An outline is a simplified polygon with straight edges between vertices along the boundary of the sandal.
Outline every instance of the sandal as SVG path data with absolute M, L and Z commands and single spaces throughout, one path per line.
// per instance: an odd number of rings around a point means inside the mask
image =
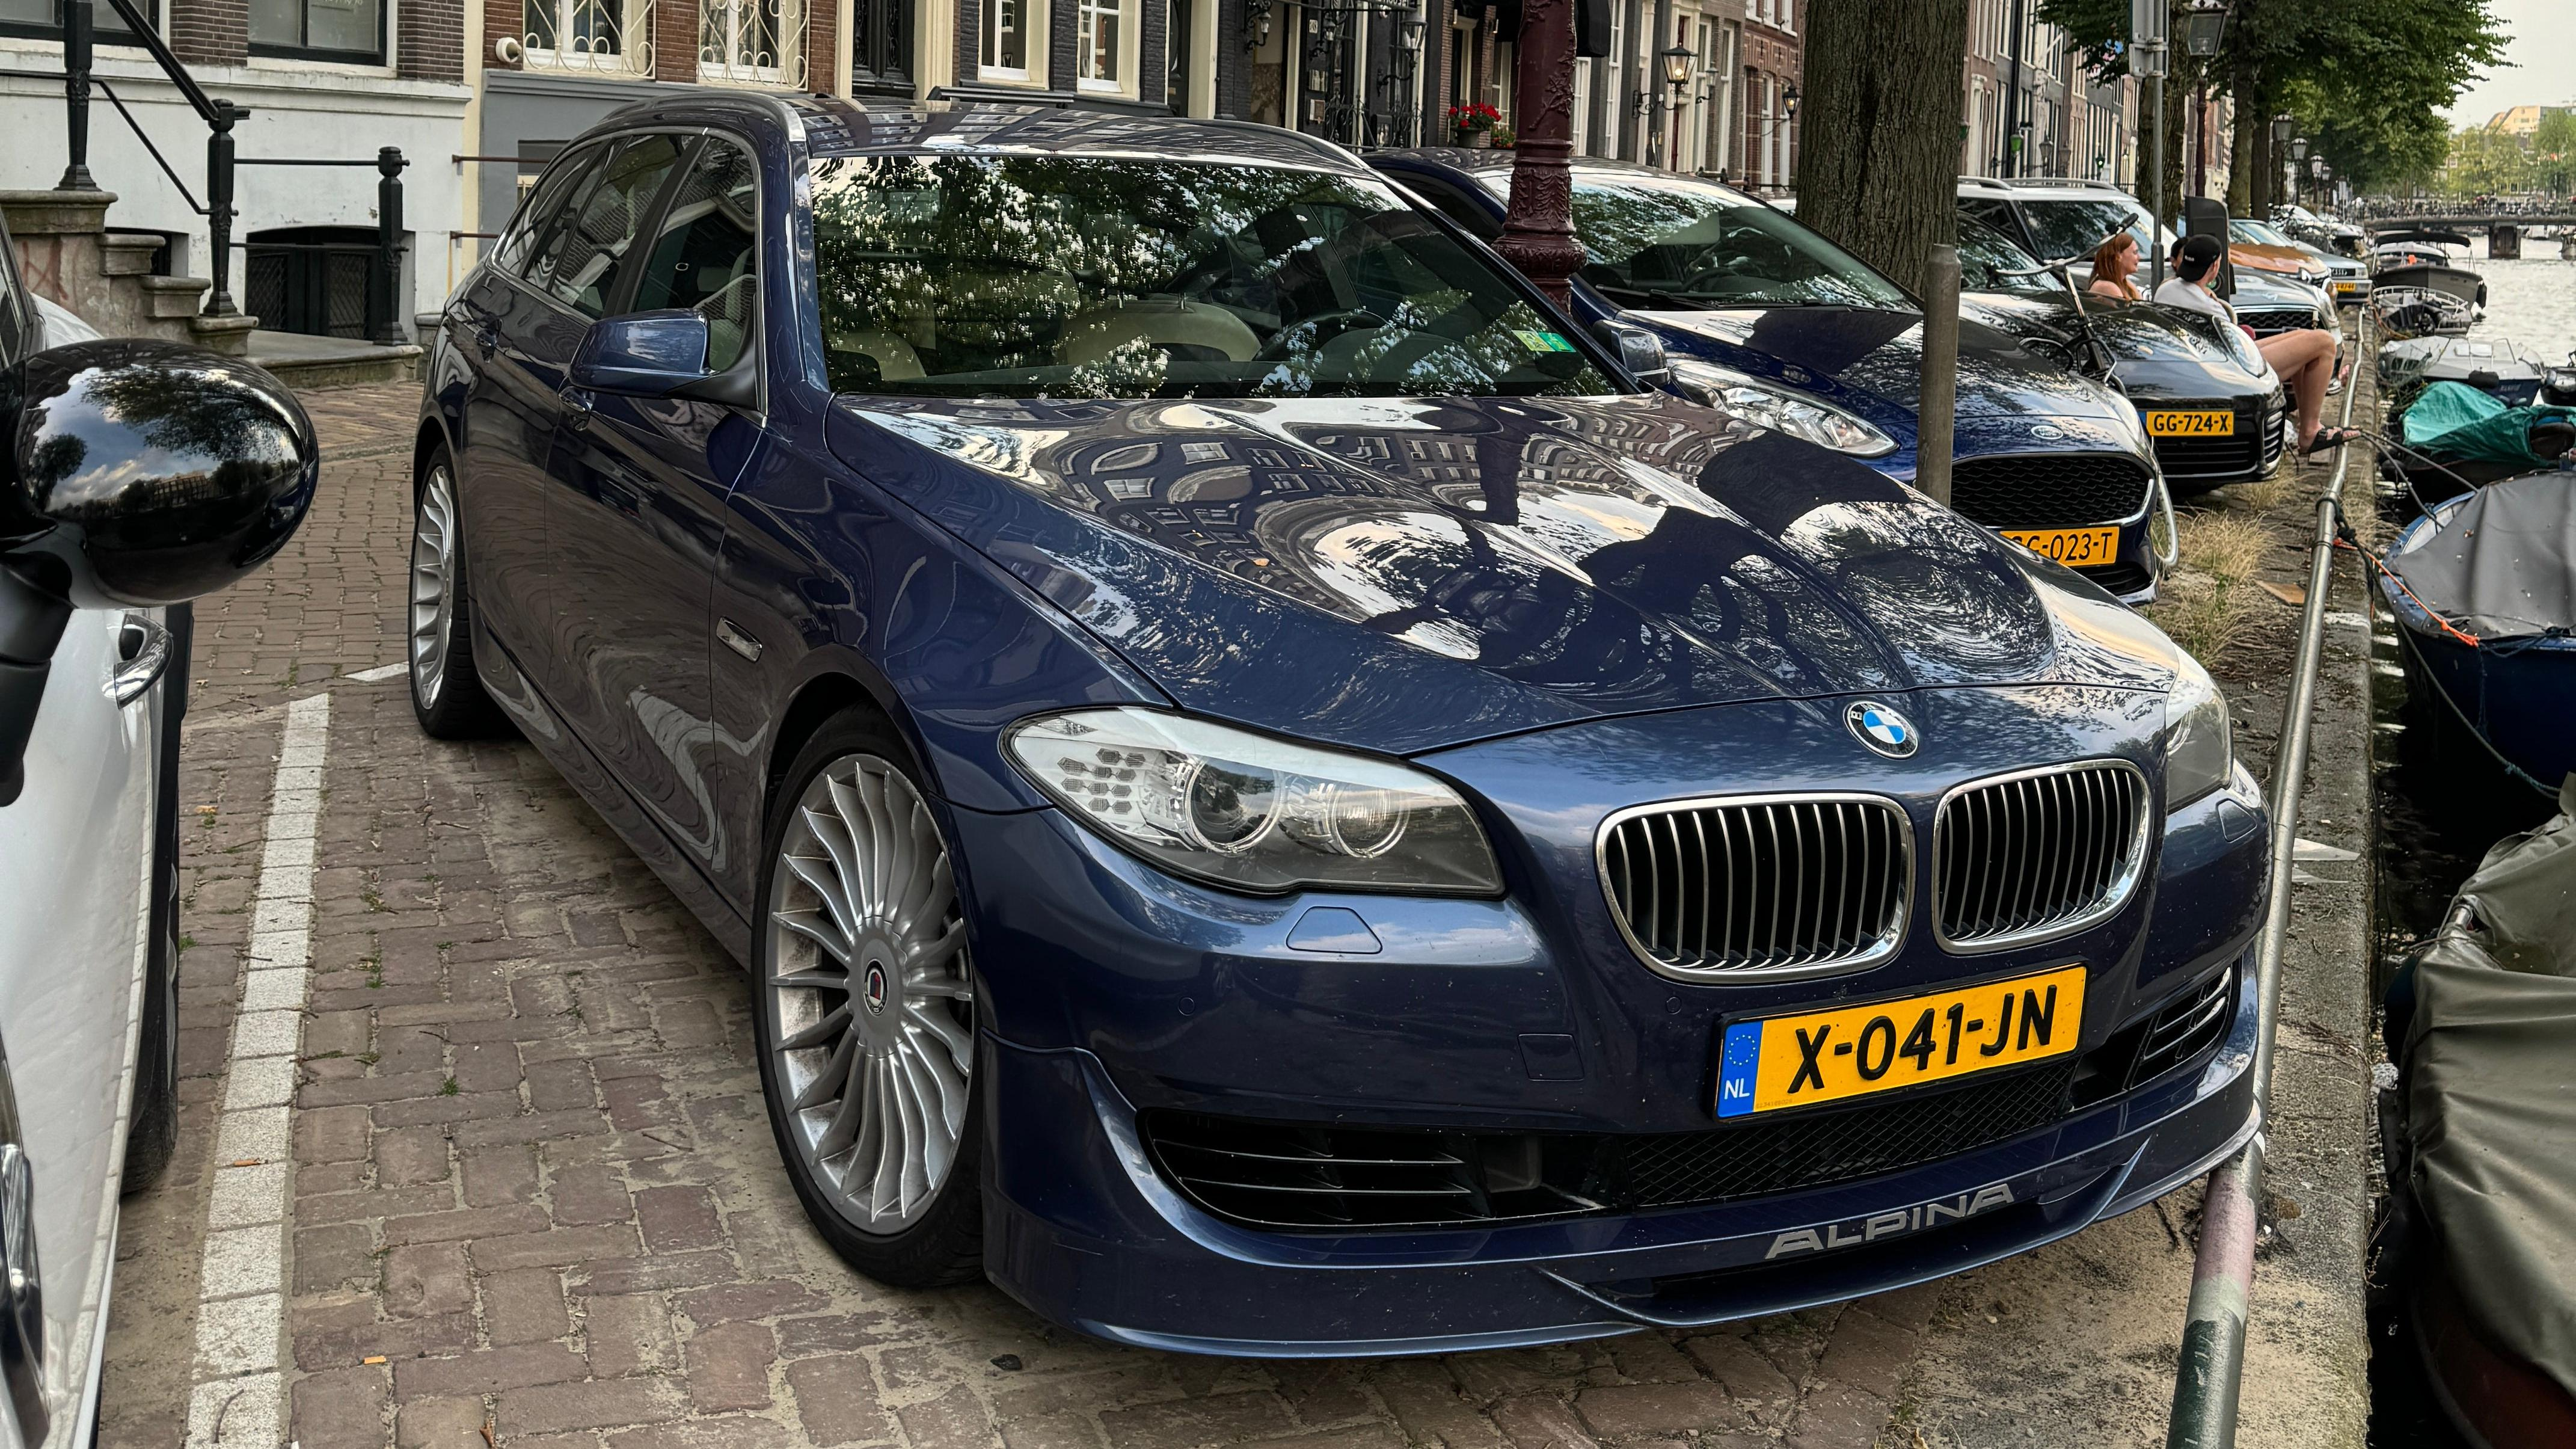
M 2329 427 L 2320 429 L 2301 451 L 2304 456 L 2313 456 L 2362 439 L 2361 433 L 2353 428 Z

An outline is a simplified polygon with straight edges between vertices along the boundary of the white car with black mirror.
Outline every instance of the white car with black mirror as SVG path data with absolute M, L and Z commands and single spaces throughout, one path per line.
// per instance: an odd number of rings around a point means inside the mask
M 102 338 L 75 317 L 25 290 L 4 225 L 0 225 L 0 1449 L 89 1444 L 93 1431 L 120 1195 L 157 1181 L 175 1148 L 177 1124 L 177 749 L 186 696 L 190 599 L 224 588 L 275 554 L 299 524 L 313 496 L 319 461 L 310 423 L 286 388 L 250 364 L 165 342 Z

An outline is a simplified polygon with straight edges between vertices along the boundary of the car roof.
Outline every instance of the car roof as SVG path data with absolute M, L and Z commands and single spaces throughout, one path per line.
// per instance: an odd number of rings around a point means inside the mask
M 1515 163 L 1515 153 L 1510 149 L 1473 149 L 1461 147 L 1422 147 L 1373 149 L 1363 154 L 1368 164 L 1403 163 L 1429 164 L 1469 173 L 1509 171 Z M 1638 162 L 1578 155 L 1567 158 L 1567 165 L 1589 171 L 1627 172 L 1667 181 L 1680 180 L 1696 181 L 1735 192 L 1739 189 L 1716 178 L 1675 171 Z
M 1320 138 L 1248 122 L 1038 105 L 932 101 L 926 102 L 857 101 L 838 97 L 702 90 L 670 99 L 644 102 L 615 111 L 594 129 L 613 130 L 643 125 L 722 125 L 749 131 L 785 134 L 802 142 L 815 157 L 908 154 L 1090 155 L 1319 168 L 1361 176 L 1368 168 L 1348 151 Z

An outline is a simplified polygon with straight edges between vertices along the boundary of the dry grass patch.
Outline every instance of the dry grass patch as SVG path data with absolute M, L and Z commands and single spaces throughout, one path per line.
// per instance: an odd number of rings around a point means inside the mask
M 2178 515 L 2181 559 L 2147 612 L 2178 644 L 2205 662 L 2215 661 L 2242 640 L 2258 611 L 2279 606 L 2277 599 L 2252 584 L 2276 538 L 2273 530 L 2254 514 L 2227 509 L 2189 512 Z

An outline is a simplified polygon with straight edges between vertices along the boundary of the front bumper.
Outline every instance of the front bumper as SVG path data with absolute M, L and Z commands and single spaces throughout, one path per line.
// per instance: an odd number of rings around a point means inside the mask
M 1837 1302 L 1957 1273 L 2055 1241 L 2189 1182 L 2243 1143 L 2252 1130 L 2253 975 L 2240 972 L 2233 1029 L 2204 1064 L 2029 1136 L 1889 1181 L 1854 1182 L 1812 1194 L 1614 1218 L 1578 1218 L 1455 1232 L 1324 1237 L 1254 1231 L 1201 1211 L 1160 1176 L 1138 1132 L 1136 1111 L 1088 1051 L 1032 1051 L 986 1037 L 993 1170 L 984 1201 L 988 1271 L 998 1284 L 1040 1315 L 1102 1338 L 1158 1349 L 1242 1356 L 1307 1357 L 1428 1353 L 1549 1343 L 1735 1320 Z
M 1893 1288 L 2023 1251 L 2149 1199 L 2218 1158 L 2250 1128 L 2251 971 L 2239 971 L 2231 1022 L 2214 1047 L 2016 1134 L 1870 1176 L 1686 1206 L 1364 1231 L 1267 1229 L 1222 1216 L 1157 1168 L 1155 1112 L 1471 1134 L 1710 1134 L 1714 1048 L 1727 1020 L 2087 960 L 2096 972 L 2078 1050 L 2088 1055 L 2243 959 L 2259 918 L 2265 835 L 2250 778 L 2167 817 L 2148 883 L 2113 920 L 2072 938 L 1968 960 L 1923 941 L 1865 973 L 1816 980 L 1712 983 L 1661 977 L 1611 942 L 1586 861 L 1605 785 L 1565 767 L 1570 743 L 1608 774 L 1607 791 L 1632 801 L 1695 794 L 1676 782 L 1730 779 L 1746 790 L 1794 789 L 1819 776 L 1865 779 L 1833 746 L 1858 754 L 1831 709 L 1805 734 L 1789 705 L 1727 706 L 1726 729 L 1685 710 L 1464 747 L 1426 759 L 1486 798 L 1516 799 L 1497 838 L 1517 885 L 1508 899 L 1430 901 L 1361 895 L 1229 896 L 1161 876 L 1050 811 L 957 815 L 979 966 L 990 988 L 985 1026 L 987 1271 L 1041 1315 L 1099 1336 L 1161 1348 L 1248 1355 L 1390 1354 L 1548 1342 L 1764 1314 Z M 1922 754 L 1867 779 L 1910 804 L 1972 769 L 2006 717 L 2000 695 L 1929 691 L 1907 706 L 1928 729 Z M 2050 724 L 2080 732 L 2044 749 L 2071 759 L 2102 754 L 2116 733 L 2154 725 L 2087 690 Z M 1313 912 L 1347 913 L 1361 925 L 1319 946 L 1302 929 Z M 1009 890 L 976 891 L 971 878 L 1000 861 Z

